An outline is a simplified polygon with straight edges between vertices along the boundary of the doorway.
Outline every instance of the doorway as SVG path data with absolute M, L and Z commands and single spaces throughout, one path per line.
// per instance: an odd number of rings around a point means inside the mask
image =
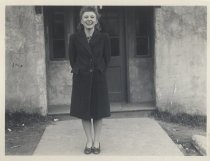
M 111 62 L 110 62 L 107 74 L 109 92 L 110 102 L 130 103 L 154 101 L 154 84 L 153 75 L 154 77 L 153 44 L 152 11 L 152 7 L 124 6 L 104 6 L 98 11 L 101 15 L 100 23 L 101 27 L 101 32 L 105 32 L 109 34 L 111 42 Z M 69 60 L 68 59 L 68 39 L 71 34 L 76 31 L 77 24 L 79 23 L 79 14 L 80 6 L 51 6 L 44 9 L 46 47 L 47 65 L 47 83 L 48 101 L 49 107 L 55 106 L 56 108 L 60 108 L 61 106 L 65 106 L 69 107 L 70 103 L 72 83 Z
M 107 72 L 107 77 L 109 93 L 109 97 L 111 102 L 125 102 L 127 101 L 126 94 L 126 71 L 125 64 L 126 66 L 125 59 L 125 34 L 124 13 L 124 8 L 122 7 L 108 6 L 104 6 L 99 12 L 101 16 L 100 20 L 99 21 L 101 28 L 101 32 L 103 32 L 108 33 L 110 38 L 111 44 L 111 59 Z M 77 24 L 79 23 L 79 15 L 80 7 L 76 7 L 74 12 L 75 18 L 74 17 L 75 25 L 74 27 L 76 31 Z

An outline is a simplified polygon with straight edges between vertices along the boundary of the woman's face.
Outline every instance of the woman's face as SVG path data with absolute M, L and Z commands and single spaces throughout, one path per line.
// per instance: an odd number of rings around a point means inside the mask
M 83 28 L 90 29 L 91 29 L 95 27 L 95 26 L 98 22 L 97 18 L 95 13 L 91 11 L 87 11 L 89 12 L 84 12 L 81 19 L 81 24 L 85 27 Z

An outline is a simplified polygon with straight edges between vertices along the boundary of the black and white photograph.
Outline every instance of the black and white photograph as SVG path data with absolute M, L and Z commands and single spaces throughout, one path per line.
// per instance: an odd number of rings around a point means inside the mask
M 151 4 L 129 4 L 119 3 L 113 4 L 88 3 L 75 4 L 71 0 L 68 4 L 27 4 L 5 4 L 4 8 L 5 16 L 5 99 L 5 127 L 4 132 L 5 156 L 95 156 L 99 157 L 110 156 L 207 156 L 207 7 L 207 3 L 182 5 Z

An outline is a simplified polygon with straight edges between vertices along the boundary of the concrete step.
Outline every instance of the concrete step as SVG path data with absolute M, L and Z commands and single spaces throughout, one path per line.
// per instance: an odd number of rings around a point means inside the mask
M 128 112 L 141 111 L 145 113 L 149 113 L 155 110 L 156 110 L 156 108 L 154 102 L 146 102 L 144 103 L 133 104 L 129 103 L 111 103 L 111 112 L 113 113 L 124 112 Z M 70 112 L 70 106 L 68 105 L 52 105 L 48 107 L 48 115 L 65 114 L 69 114 Z

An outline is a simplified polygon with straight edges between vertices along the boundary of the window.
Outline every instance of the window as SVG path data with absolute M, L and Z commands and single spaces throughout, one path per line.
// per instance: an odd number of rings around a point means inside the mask
M 65 16 L 64 9 L 61 7 L 52 7 L 50 11 L 50 21 L 49 25 L 50 29 L 50 40 L 51 46 L 50 59 L 53 60 L 62 60 L 66 59 L 66 48 L 65 31 Z
M 137 7 L 136 10 L 135 29 L 136 27 L 136 54 L 134 55 L 141 56 L 150 56 L 151 54 L 151 38 L 152 32 L 151 34 L 152 28 L 152 22 L 153 12 L 152 7 L 148 7 L 144 6 L 145 7 Z
M 57 59 L 61 58 L 65 58 L 65 45 L 64 30 L 65 32 L 64 25 L 64 13 L 62 12 L 55 12 L 53 13 L 52 28 L 52 35 L 53 45 L 52 43 L 53 49 L 53 57 L 54 59 L 59 58 Z
M 150 55 L 149 50 L 150 46 L 149 45 L 149 36 L 138 36 L 137 34 L 136 39 L 136 55 L 145 56 Z

